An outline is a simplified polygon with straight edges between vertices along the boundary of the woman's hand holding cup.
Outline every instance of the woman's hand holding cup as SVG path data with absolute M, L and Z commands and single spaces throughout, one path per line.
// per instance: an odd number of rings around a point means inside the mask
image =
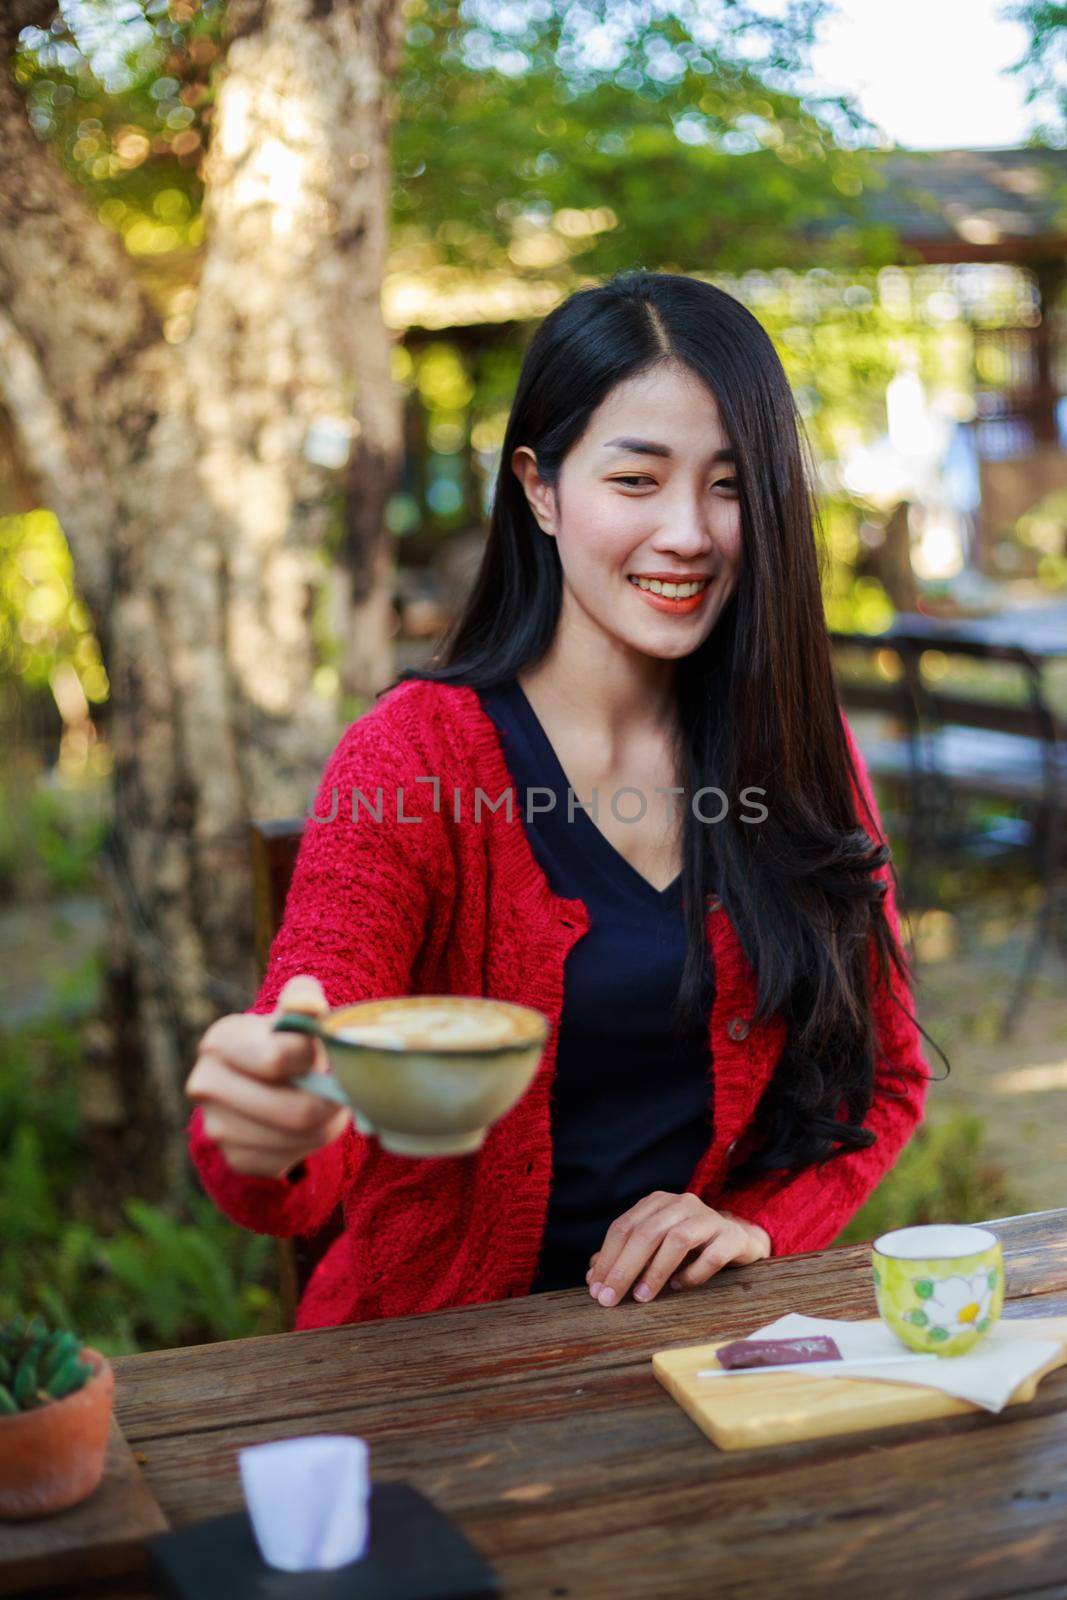
M 312 976 L 297 976 L 282 987 L 273 1015 L 229 1014 L 212 1023 L 199 1042 L 197 1059 L 185 1085 L 186 1096 L 203 1107 L 203 1131 L 219 1145 L 231 1169 L 245 1175 L 281 1178 L 313 1152 L 342 1134 L 352 1115 L 348 1109 L 286 1085 L 289 1079 L 310 1071 L 329 1072 L 329 1064 L 322 1041 L 301 1034 L 273 1031 L 273 1021 L 283 1011 L 318 1015 L 330 1009 L 320 982 Z

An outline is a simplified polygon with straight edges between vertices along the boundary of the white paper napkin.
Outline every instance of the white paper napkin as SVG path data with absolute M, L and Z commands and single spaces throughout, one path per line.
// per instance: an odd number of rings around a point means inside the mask
M 913 1369 L 905 1365 L 869 1366 L 847 1370 L 837 1369 L 835 1374 L 858 1379 L 873 1379 L 935 1388 L 994 1412 L 1001 1411 L 1020 1382 L 1041 1368 L 1061 1347 L 1056 1341 L 1028 1336 L 1015 1330 L 1025 1326 L 1025 1319 L 1002 1320 L 967 1354 L 923 1362 Z M 751 1338 L 782 1338 L 822 1333 L 834 1337 L 844 1359 L 903 1355 L 905 1347 L 883 1322 L 867 1324 L 845 1320 L 812 1317 L 792 1312 L 745 1336 Z M 830 1379 L 836 1371 L 813 1361 L 803 1365 L 803 1374 Z
M 344 1434 L 290 1438 L 241 1449 L 237 1452 L 244 1493 L 257 1543 L 265 1563 L 287 1571 L 336 1568 L 360 1558 L 365 1552 L 369 1531 L 369 1496 L 368 1447 L 365 1440 Z

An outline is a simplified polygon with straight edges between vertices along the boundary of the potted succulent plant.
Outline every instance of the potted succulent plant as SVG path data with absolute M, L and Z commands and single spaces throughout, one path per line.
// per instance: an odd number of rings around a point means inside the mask
M 95 1490 L 103 1476 L 114 1387 L 114 1372 L 104 1356 L 83 1344 L 72 1332 L 49 1330 L 39 1315 L 29 1319 L 19 1316 L 0 1326 L 0 1520 L 21 1520 L 56 1512 L 80 1502 Z

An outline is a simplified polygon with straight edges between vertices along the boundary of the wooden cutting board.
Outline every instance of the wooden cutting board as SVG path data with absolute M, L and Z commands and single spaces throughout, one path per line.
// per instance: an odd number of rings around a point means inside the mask
M 653 1372 L 664 1387 L 713 1442 L 725 1450 L 761 1447 L 980 1411 L 985 1408 L 936 1390 L 872 1379 L 812 1377 L 800 1372 L 763 1373 L 710 1381 L 696 1378 L 697 1370 L 714 1364 L 714 1352 L 730 1338 L 657 1352 L 652 1356 Z M 1026 1319 L 1008 1319 L 1013 1334 L 1061 1341 L 1060 1352 L 1016 1388 L 1007 1405 L 1021 1405 L 1032 1399 L 1042 1376 L 1067 1362 L 1067 1317 Z
M 17 1522 L 0 1521 L 0 1596 L 24 1595 L 33 1590 L 75 1582 L 80 1588 L 97 1580 L 144 1569 L 146 1562 L 145 1542 L 149 1536 L 167 1530 L 167 1521 L 145 1480 L 117 1420 L 112 1413 L 104 1476 L 96 1491 L 80 1504 L 49 1516 Z

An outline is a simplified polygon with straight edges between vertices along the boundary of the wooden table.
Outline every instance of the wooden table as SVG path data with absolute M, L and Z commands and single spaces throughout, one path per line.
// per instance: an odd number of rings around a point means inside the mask
M 953 644 L 964 645 L 977 654 L 995 659 L 999 650 L 1024 649 L 1037 658 L 1051 660 L 1067 656 L 1067 601 L 1008 607 L 985 616 L 964 618 L 940 617 L 917 612 L 897 613 L 885 634 L 887 640 L 914 643 L 933 649 Z
M 507 1597 L 722 1600 L 737 1598 L 895 1600 L 1067 1595 L 1067 1367 L 1048 1375 L 1030 1405 L 757 1451 L 722 1453 L 687 1418 L 651 1374 L 655 1349 L 750 1331 L 785 1312 L 860 1318 L 875 1315 L 868 1246 L 851 1246 L 726 1269 L 702 1289 L 601 1309 L 580 1289 L 413 1317 L 133 1356 L 117 1361 L 117 1413 L 153 1489 L 174 1526 L 241 1506 L 236 1448 L 289 1435 L 338 1430 L 367 1438 L 375 1479 L 408 1479 L 446 1510 L 497 1569 Z M 991 1221 L 1003 1241 L 1009 1317 L 1067 1315 L 1067 1208 Z M 135 1584 L 107 1595 L 148 1595 Z

